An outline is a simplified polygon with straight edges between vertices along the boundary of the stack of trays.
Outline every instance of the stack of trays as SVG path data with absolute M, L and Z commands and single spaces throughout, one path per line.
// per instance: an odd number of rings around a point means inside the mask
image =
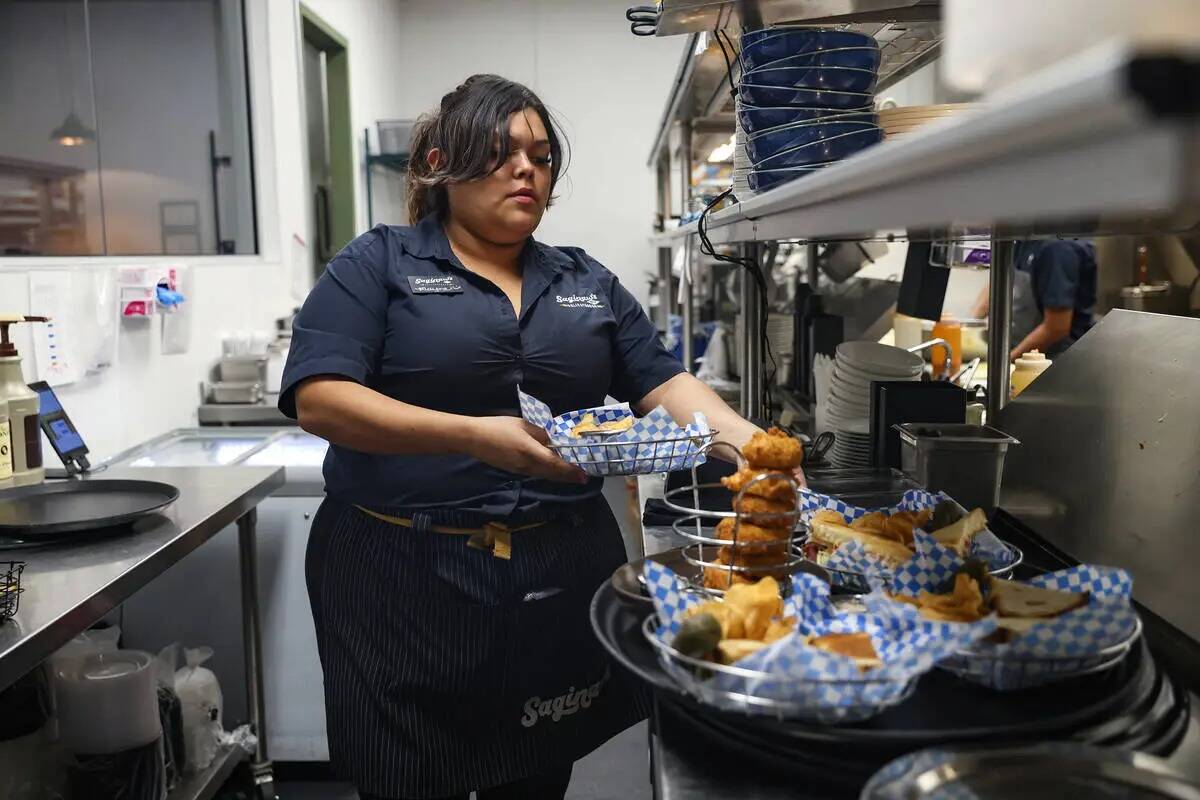
M 852 32 L 793 27 L 776 27 L 744 33 L 741 38 L 741 78 L 738 92 L 737 119 L 739 142 L 744 142 L 744 162 L 735 161 L 734 183 L 757 193 L 801 177 L 881 141 L 883 134 L 873 110 L 874 92 L 880 60 L 880 50 L 872 37 Z

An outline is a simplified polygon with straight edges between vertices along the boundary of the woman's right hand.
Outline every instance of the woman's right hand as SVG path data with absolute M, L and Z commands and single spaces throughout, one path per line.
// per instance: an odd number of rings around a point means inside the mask
M 469 433 L 468 454 L 492 466 L 515 473 L 562 482 L 582 484 L 588 481 L 587 475 L 578 467 L 567 463 L 547 447 L 548 435 L 543 429 L 533 425 L 518 417 L 498 416 L 474 418 Z

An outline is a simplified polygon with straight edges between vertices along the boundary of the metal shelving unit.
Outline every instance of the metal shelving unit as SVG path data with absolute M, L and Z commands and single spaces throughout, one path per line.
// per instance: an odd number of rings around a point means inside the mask
M 248 755 L 240 747 L 228 746 L 219 750 L 213 762 L 207 769 L 187 777 L 167 794 L 167 800 L 208 800 L 215 796 L 239 763 L 247 759 Z
M 364 129 L 363 140 L 363 165 L 367 207 L 368 225 L 374 225 L 373 170 L 377 167 L 399 176 L 403 179 L 407 172 L 409 157 L 409 153 L 375 153 L 371 151 L 369 129 Z
M 1013 239 L 1042 235 L 1091 235 L 1194 230 L 1200 223 L 1200 53 L 1143 52 L 1113 45 L 1059 64 L 992 98 L 975 111 L 869 149 L 819 172 L 711 214 L 707 227 L 713 244 L 739 244 L 746 253 L 762 242 L 860 240 L 888 235 L 906 239 L 910 230 L 927 236 L 963 228 L 992 230 L 993 253 L 1003 254 Z M 793 20 L 792 14 L 816 7 L 836 16 L 803 19 L 804 24 L 868 26 L 896 43 L 889 80 L 933 59 L 940 49 L 939 3 L 920 0 L 833 0 L 818 4 L 796 0 L 665 0 L 659 19 L 658 35 L 739 25 L 743 14 L 755 15 L 753 26 Z M 704 105 L 695 103 L 696 80 L 712 71 L 693 32 L 650 158 L 662 179 L 670 177 L 669 131 L 676 118 L 688 132 L 709 121 L 685 114 Z M 651 242 L 666 253 L 697 231 L 694 223 L 653 235 Z M 1000 364 L 1008 356 L 1007 326 L 992 326 L 988 360 Z M 1001 369 L 989 392 L 989 412 L 997 412 L 1007 398 L 1006 375 Z M 1003 280 L 993 280 L 993 305 L 1002 320 L 1009 309 Z M 758 303 L 753 292 L 742 296 L 746 308 Z M 660 198 L 660 214 L 670 208 Z
M 868 239 L 883 230 L 967 227 L 1002 228 L 1013 236 L 1064 233 L 1112 233 L 1144 229 L 1183 230 L 1200 222 L 1200 118 L 1195 113 L 1170 113 L 1155 108 L 1156 98 L 1135 88 L 1138 73 L 1154 65 L 1132 52 L 1115 47 L 1066 66 L 979 110 L 901 139 L 886 142 L 813 174 L 710 215 L 708 233 L 714 243 L 780 240 Z M 663 246 L 696 232 L 693 224 L 656 235 L 655 242 Z M 1180 60 L 1177 69 L 1200 71 L 1200 61 Z

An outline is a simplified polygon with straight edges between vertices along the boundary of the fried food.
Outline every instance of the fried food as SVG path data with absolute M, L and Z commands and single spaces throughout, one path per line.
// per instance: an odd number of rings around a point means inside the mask
M 796 506 L 794 502 L 783 502 L 750 495 L 745 495 L 734 499 L 733 510 L 742 515 L 742 519 L 763 528 L 791 530 L 795 527 L 798 517 Z
M 782 616 L 783 610 L 783 602 L 780 596 L 779 585 L 773 578 L 766 577 L 753 584 L 732 586 L 725 594 L 724 604 L 735 609 L 742 615 L 745 632 L 745 638 L 760 639 L 764 636 L 771 619 Z
M 952 593 L 946 594 L 939 594 L 923 591 L 915 598 L 898 595 L 894 599 L 917 606 L 922 616 L 935 621 L 962 622 L 974 622 L 988 615 L 990 610 L 984 599 L 979 583 L 973 577 L 961 571 L 955 576 Z
M 736 541 L 738 550 L 749 552 L 779 551 L 786 550 L 790 535 L 790 531 L 786 529 L 770 528 L 763 527 L 744 521 L 739 522 L 732 518 L 721 519 L 716 527 L 717 537 L 724 541 L 734 542 L 735 529 L 737 536 Z
M 881 665 L 882 663 L 867 633 L 862 632 L 854 633 L 833 633 L 810 637 L 807 641 L 808 645 L 828 652 L 846 656 L 852 658 L 860 669 L 864 671 Z
M 782 619 L 775 619 L 771 620 L 763 637 L 763 641 L 768 644 L 772 643 L 789 635 L 794 631 L 796 624 L 796 617 L 787 617 Z
M 918 512 L 901 511 L 891 515 L 885 522 L 881 535 L 899 542 L 911 548 L 914 544 L 914 529 L 923 528 L 930 520 L 933 513 L 931 509 L 924 509 Z
M 614 420 L 598 424 L 593 413 L 589 412 L 570 430 L 569 435 L 574 438 L 578 438 L 589 435 L 617 433 L 626 431 L 632 428 L 635 420 L 633 416 L 628 416 L 618 420 Z
M 722 485 L 734 492 L 741 492 L 744 488 L 747 494 L 769 499 L 787 502 L 794 502 L 796 498 L 796 489 L 790 480 L 778 477 L 768 477 L 755 482 L 756 478 L 772 474 L 772 470 L 763 470 L 750 467 L 744 467 L 737 472 L 721 479 Z
M 745 638 L 745 628 L 741 611 L 718 600 L 710 600 L 688 609 L 683 615 L 685 621 L 691 618 L 707 614 L 716 619 L 720 626 L 722 638 Z
M 705 588 L 717 590 L 726 590 L 735 585 L 747 584 L 757 580 L 757 576 L 751 576 L 741 572 L 728 569 L 728 565 L 723 566 L 707 566 L 703 568 L 703 584 Z
M 852 521 L 849 526 L 854 529 L 878 535 L 883 531 L 888 519 L 888 515 L 882 512 L 877 511 L 866 514 Z
M 803 459 L 803 451 L 801 442 L 778 428 L 772 428 L 767 431 L 754 434 L 742 449 L 742 453 L 751 467 L 758 469 L 772 469 L 784 471 L 790 471 L 800 466 Z
M 718 554 L 719 559 L 722 563 L 754 568 L 763 568 L 778 567 L 785 570 L 789 557 L 786 546 L 771 550 L 764 550 L 748 551 L 741 547 L 735 548 L 728 546 L 719 547 Z M 771 573 L 758 572 L 758 576 Z

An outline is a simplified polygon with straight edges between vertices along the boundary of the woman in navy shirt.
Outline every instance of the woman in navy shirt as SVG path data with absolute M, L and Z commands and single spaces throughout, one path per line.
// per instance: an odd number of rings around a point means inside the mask
M 306 571 L 324 676 L 331 761 L 368 798 L 464 797 L 478 789 L 482 798 L 562 798 L 576 760 L 645 715 L 644 697 L 610 666 L 590 631 L 587 608 L 594 591 L 625 559 L 621 536 L 596 480 L 558 458 L 546 445 L 545 433 L 521 420 L 516 387 L 546 402 L 555 414 L 603 404 L 607 395 L 631 403 L 641 414 L 661 404 L 680 421 L 701 410 L 724 439 L 740 446 L 756 431 L 667 352 L 640 306 L 614 275 L 578 248 L 553 248 L 532 239 L 563 169 L 563 142 L 542 102 L 525 87 L 495 76 L 476 75 L 448 94 L 414 131 L 410 167 L 409 228 L 380 225 L 352 242 L 330 263 L 297 317 L 279 407 L 331 444 L 324 469 L 328 495 L 312 525 Z

